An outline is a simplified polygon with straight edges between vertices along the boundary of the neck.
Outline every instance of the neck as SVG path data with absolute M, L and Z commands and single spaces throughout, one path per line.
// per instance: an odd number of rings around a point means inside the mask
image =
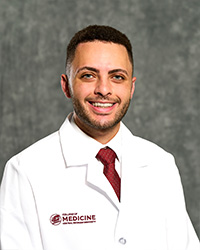
M 109 142 L 117 133 L 118 132 L 120 127 L 120 123 L 116 124 L 114 127 L 105 129 L 97 129 L 90 126 L 86 124 L 81 122 L 77 117 L 78 116 L 74 115 L 74 121 L 79 128 L 86 134 L 102 144 L 105 144 Z

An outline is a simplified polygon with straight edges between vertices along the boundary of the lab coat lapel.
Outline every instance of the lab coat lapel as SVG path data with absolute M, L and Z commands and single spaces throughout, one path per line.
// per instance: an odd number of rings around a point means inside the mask
M 118 210 L 119 202 L 115 193 L 110 184 L 106 178 L 103 173 L 103 169 L 97 166 L 97 160 L 95 157 L 95 153 L 99 151 L 99 147 L 94 144 L 95 147 L 91 149 L 95 152 L 91 153 L 89 159 L 82 149 L 83 145 L 80 145 L 80 140 L 78 141 L 74 139 L 73 134 L 74 132 L 71 125 L 69 121 L 71 118 L 72 114 L 70 114 L 62 126 L 59 131 L 60 137 L 61 146 L 63 154 L 65 161 L 66 167 L 73 166 L 81 166 L 85 165 L 87 170 L 86 171 L 86 175 L 85 184 L 92 188 L 103 195 L 108 199 L 115 208 Z M 82 157 L 77 157 L 75 152 L 78 152 L 78 155 Z M 82 138 L 82 142 L 84 142 L 84 138 Z
M 133 200 L 130 197 L 134 187 L 138 182 L 138 176 L 139 178 L 141 171 L 144 172 L 146 167 L 147 169 L 148 164 L 142 156 L 140 151 L 138 150 L 138 146 L 137 142 L 134 137 L 128 129 L 124 126 L 123 130 L 122 151 L 122 169 L 121 190 L 121 200 L 122 208 L 125 202 L 126 204 L 126 200 Z
M 95 190 L 101 194 L 118 210 L 119 210 L 119 205 L 120 205 L 117 197 L 112 187 L 106 178 L 103 173 L 103 169 L 102 168 L 97 169 L 98 167 L 96 168 L 95 160 L 92 160 L 88 165 L 87 169 L 86 180 L 87 185 Z

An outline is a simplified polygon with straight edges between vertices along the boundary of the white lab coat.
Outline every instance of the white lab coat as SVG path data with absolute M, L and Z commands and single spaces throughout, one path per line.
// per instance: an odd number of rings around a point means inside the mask
M 36 143 L 21 153 L 14 157 L 7 163 L 1 188 L 1 250 L 8 250 L 119 250 L 200 250 L 199 242 L 186 212 L 182 187 L 178 171 L 172 156 L 154 144 L 132 135 L 128 129 L 121 123 L 123 139 L 122 146 L 122 168 L 121 203 L 119 203 L 110 186 L 100 182 L 98 176 L 93 167 L 93 162 L 97 159 L 91 159 L 88 164 L 80 165 L 79 154 L 84 154 L 81 150 L 84 146 L 75 141 L 70 121 L 66 120 L 59 131 Z M 69 154 L 76 150 L 77 154 L 75 161 L 77 165 L 69 166 L 68 160 Z

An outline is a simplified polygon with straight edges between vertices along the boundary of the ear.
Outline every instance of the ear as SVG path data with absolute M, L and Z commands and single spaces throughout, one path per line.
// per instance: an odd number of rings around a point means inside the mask
M 131 95 L 131 99 L 132 99 L 135 89 L 135 87 L 136 77 L 133 77 L 132 80 L 132 84 Z
M 67 98 L 71 98 L 70 89 L 69 85 L 69 81 L 67 75 L 63 74 L 61 76 L 61 86 L 63 91 Z

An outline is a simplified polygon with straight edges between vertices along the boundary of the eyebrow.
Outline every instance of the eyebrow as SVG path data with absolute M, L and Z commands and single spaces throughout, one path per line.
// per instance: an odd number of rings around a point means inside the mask
M 128 77 L 128 72 L 126 70 L 122 69 L 114 69 L 108 72 L 110 74 L 121 72 L 122 72 L 126 74 Z
M 79 68 L 76 73 L 77 75 L 80 71 L 87 70 L 92 71 L 97 73 L 101 72 L 97 69 L 92 67 L 86 66 Z M 128 72 L 126 70 L 122 69 L 118 68 L 120 69 L 114 69 L 109 71 L 108 74 L 119 73 L 117 72 L 122 72 L 126 74 L 128 77 Z
M 97 73 L 101 72 L 97 69 L 92 67 L 85 66 L 80 68 L 79 68 L 76 73 L 77 75 L 80 71 L 87 70 L 92 71 Z

